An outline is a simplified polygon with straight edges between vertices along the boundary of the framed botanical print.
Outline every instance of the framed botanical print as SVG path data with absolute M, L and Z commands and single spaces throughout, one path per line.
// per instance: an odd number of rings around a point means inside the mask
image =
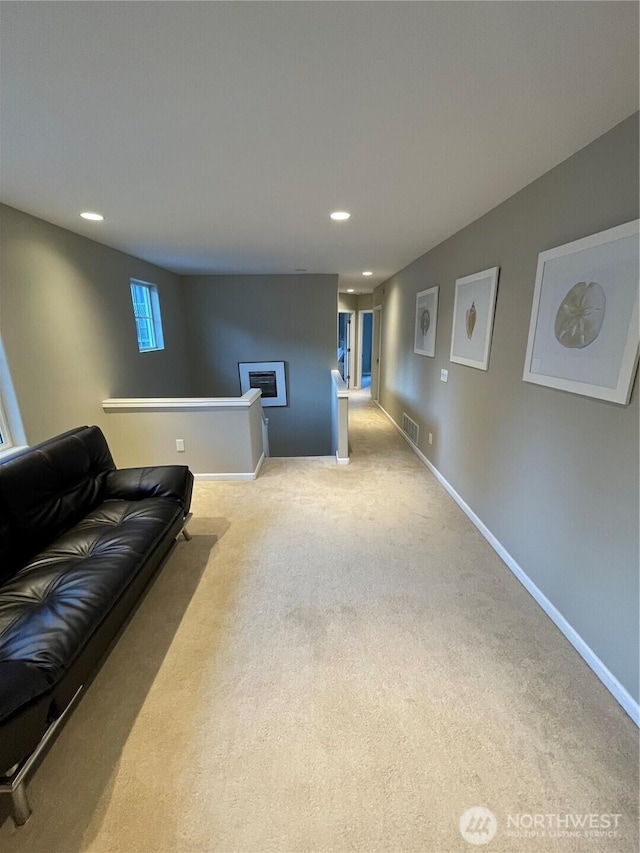
M 639 274 L 639 219 L 543 252 L 539 255 L 523 377 L 525 381 L 621 404 L 628 403 L 637 366 L 639 337 L 638 306 Z
M 494 267 L 456 280 L 450 361 L 483 370 L 488 369 L 498 279 L 499 267 Z
M 420 355 L 434 357 L 435 353 L 435 348 L 438 302 L 439 287 L 435 286 L 416 294 L 415 328 L 414 343 L 414 352 Z

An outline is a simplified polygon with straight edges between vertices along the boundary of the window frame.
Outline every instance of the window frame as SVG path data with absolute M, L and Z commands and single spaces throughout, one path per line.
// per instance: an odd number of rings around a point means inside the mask
M 130 278 L 130 294 L 136 331 L 136 336 L 139 352 L 143 353 L 163 350 L 165 348 L 158 290 L 155 284 L 138 279 Z M 142 290 L 145 296 L 143 300 L 136 299 L 136 289 Z M 140 324 L 145 324 L 147 335 L 140 333 Z M 140 306 L 146 308 L 144 312 L 140 312 Z M 146 339 L 150 345 L 145 344 Z
M 14 443 L 5 410 L 4 402 L 2 396 L 2 390 L 0 387 L 0 453 L 13 447 Z

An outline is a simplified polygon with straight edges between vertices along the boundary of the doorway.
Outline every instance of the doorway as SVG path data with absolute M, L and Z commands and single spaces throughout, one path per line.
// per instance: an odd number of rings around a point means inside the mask
M 359 343 L 358 352 L 358 375 L 359 379 L 358 388 L 369 389 L 371 385 L 372 350 L 373 346 L 373 310 L 364 310 L 359 312 L 359 320 L 358 339 Z
M 338 369 L 348 388 L 352 387 L 351 366 L 351 327 L 353 312 L 349 311 L 340 311 L 338 314 L 338 344 L 337 353 Z
M 379 403 L 381 367 L 381 338 L 382 316 L 382 306 L 375 306 L 373 310 L 372 351 L 371 390 L 372 399 Z

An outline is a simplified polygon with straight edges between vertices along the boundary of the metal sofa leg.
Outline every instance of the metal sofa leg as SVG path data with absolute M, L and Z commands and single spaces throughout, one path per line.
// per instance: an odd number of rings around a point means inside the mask
M 12 801 L 13 818 L 17 827 L 25 824 L 31 815 L 31 810 L 26 791 L 26 780 L 43 753 L 54 738 L 75 705 L 83 690 L 83 685 L 80 685 L 72 698 L 60 716 L 50 723 L 35 750 L 20 763 L 10 768 L 5 776 L 0 776 L 0 794 L 9 794 Z
M 13 816 L 16 826 L 20 826 L 26 823 L 31 814 L 31 810 L 26 791 L 26 784 L 23 780 L 11 793 L 13 811 Z
M 191 519 L 192 519 L 193 515 L 192 513 L 188 513 L 185 517 L 184 524 L 182 528 L 181 532 L 183 536 L 186 541 L 190 541 L 192 538 L 192 536 L 187 529 L 187 526 Z

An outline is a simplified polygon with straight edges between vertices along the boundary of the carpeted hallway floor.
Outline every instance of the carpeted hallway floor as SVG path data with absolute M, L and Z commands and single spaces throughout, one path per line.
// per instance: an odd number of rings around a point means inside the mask
M 351 398 L 352 465 L 340 468 L 329 459 L 269 459 L 254 483 L 197 483 L 191 542 L 180 542 L 152 590 L 30 784 L 33 818 L 19 831 L 2 811 L 1 853 L 108 853 L 260 853 L 264 851 L 415 851 L 441 853 L 474 849 L 459 832 L 459 818 L 468 807 L 483 806 L 495 813 L 498 829 L 487 851 L 637 851 L 638 733 L 631 721 L 364 393 Z M 614 835 L 597 838 L 558 822 L 586 815 L 620 815 Z M 534 815 L 550 816 L 544 828 L 528 826 Z M 520 838 L 508 819 L 524 815 Z

